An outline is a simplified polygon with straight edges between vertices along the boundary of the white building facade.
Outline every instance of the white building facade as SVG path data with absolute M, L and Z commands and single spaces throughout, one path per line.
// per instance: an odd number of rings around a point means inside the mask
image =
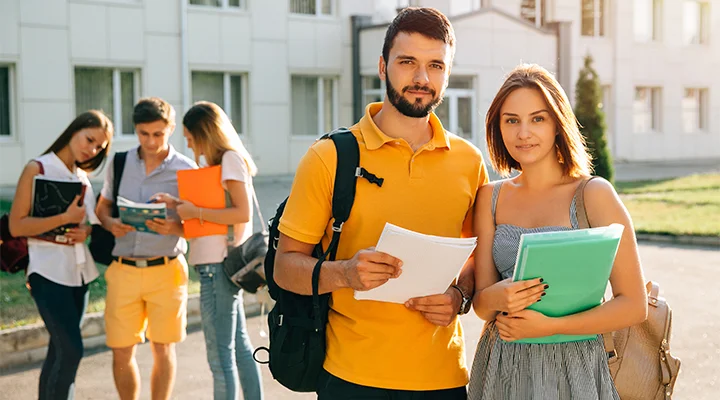
M 136 145 L 131 119 L 132 106 L 140 97 L 161 96 L 176 107 L 179 127 L 185 110 L 196 100 L 211 100 L 223 106 L 255 158 L 262 176 L 292 174 L 300 157 L 322 132 L 353 123 L 367 102 L 382 98 L 385 89 L 376 74 L 386 26 L 401 6 L 416 5 L 437 7 L 450 17 L 457 35 L 457 51 L 445 100 L 437 111 L 447 129 L 468 138 L 484 150 L 484 115 L 505 74 L 520 62 L 537 62 L 556 74 L 571 98 L 584 55 L 592 54 L 602 85 L 611 151 L 617 160 L 639 161 L 720 158 L 720 78 L 714 72 L 720 68 L 720 0 L 0 0 L 0 186 L 13 186 L 26 162 L 44 151 L 77 114 L 89 108 L 101 108 L 113 119 L 117 131 L 112 150 L 121 151 Z M 176 148 L 185 149 L 180 128 L 171 139 Z

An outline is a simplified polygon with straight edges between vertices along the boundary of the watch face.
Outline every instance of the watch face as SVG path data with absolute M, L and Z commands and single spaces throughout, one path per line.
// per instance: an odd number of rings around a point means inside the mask
M 469 312 L 471 304 L 471 302 L 469 298 L 463 298 L 463 301 L 462 301 L 460 313 L 462 314 L 466 314 Z

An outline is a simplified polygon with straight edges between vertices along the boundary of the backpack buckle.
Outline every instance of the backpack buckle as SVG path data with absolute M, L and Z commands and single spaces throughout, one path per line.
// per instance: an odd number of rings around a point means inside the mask
M 333 223 L 332 230 L 335 232 L 341 233 L 343 228 L 344 222 L 342 222 L 338 225 L 335 224 L 337 223 Z

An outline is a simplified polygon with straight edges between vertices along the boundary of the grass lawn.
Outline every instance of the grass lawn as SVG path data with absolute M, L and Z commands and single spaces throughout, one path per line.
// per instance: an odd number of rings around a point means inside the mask
M 30 324 L 39 320 L 39 316 L 33 300 L 25 285 L 25 277 L 23 273 L 11 274 L 0 272 L 0 330 L 8 328 Z M 100 277 L 92 282 L 89 286 L 90 297 L 87 312 L 103 311 L 105 307 L 105 301 L 106 283 L 104 277 L 104 273 L 107 267 L 100 264 L 96 264 L 100 273 Z M 193 268 L 189 268 L 190 280 L 189 293 L 196 293 L 200 291 L 198 276 Z
M 720 174 L 706 174 L 659 181 L 621 182 L 616 185 L 623 201 L 632 216 L 636 231 L 642 233 L 648 233 L 674 235 L 685 235 L 716 236 L 720 235 Z

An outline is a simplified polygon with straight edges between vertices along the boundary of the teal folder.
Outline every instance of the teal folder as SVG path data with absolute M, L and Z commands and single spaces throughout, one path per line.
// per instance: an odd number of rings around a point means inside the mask
M 542 233 L 524 234 L 521 237 L 513 281 L 541 278 L 550 286 L 541 301 L 527 308 L 551 317 L 559 317 L 573 314 L 593 308 L 601 304 L 607 285 L 622 234 L 624 226 L 619 224 L 613 224 L 607 227 Z M 547 337 L 523 339 L 514 342 L 518 343 L 560 343 L 595 339 L 598 335 L 553 335 Z

